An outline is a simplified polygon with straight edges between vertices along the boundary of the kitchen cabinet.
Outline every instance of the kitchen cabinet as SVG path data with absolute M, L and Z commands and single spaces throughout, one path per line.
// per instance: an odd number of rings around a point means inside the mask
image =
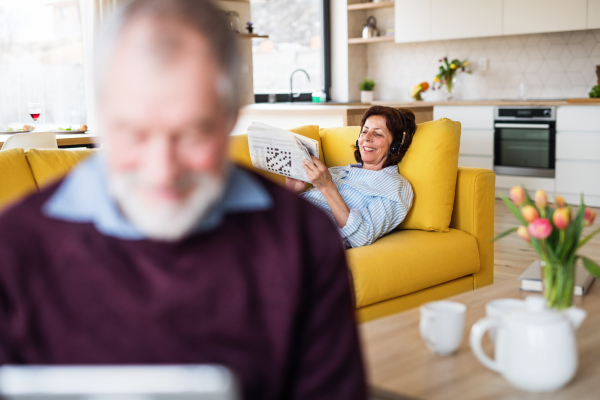
M 395 42 L 399 43 L 427 41 L 431 40 L 431 20 L 430 16 L 431 10 L 431 0 L 395 0 L 396 5 L 395 8 Z
M 440 40 L 479 37 L 495 36 L 502 35 L 502 0 L 455 0 L 451 1 L 445 0 L 431 0 L 431 40 Z
M 494 130 L 493 126 L 494 114 L 494 106 L 434 106 L 434 120 L 441 118 L 447 118 L 461 123 L 461 140 L 459 154 L 459 166 L 493 169 L 494 141 Z
M 580 193 L 584 192 L 586 205 L 600 207 L 600 106 L 565 106 L 557 108 L 556 166 L 556 193 L 565 197 L 566 201 L 578 205 Z
M 588 0 L 587 9 L 587 29 L 600 29 L 600 0 Z
M 587 0 L 503 0 L 503 34 L 508 35 L 563 31 L 581 30 L 586 29 L 588 13 L 587 6 Z

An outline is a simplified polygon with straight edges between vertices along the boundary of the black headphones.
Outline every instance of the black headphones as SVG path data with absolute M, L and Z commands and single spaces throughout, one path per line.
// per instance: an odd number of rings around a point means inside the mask
M 390 151 L 391 153 L 395 153 L 399 152 L 405 140 L 406 132 L 406 126 L 407 126 L 405 117 L 404 117 L 403 113 L 398 110 L 396 110 L 400 115 L 403 121 L 403 126 L 404 130 L 403 134 L 402 141 L 400 141 L 396 139 L 395 138 L 390 146 Z M 356 140 L 356 146 L 358 149 L 359 145 L 359 141 L 357 140 Z

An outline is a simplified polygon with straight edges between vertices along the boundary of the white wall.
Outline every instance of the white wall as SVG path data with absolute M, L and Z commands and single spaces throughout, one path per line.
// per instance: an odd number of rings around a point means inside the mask
M 600 29 L 579 31 L 536 34 L 399 44 L 393 43 L 369 44 L 367 48 L 367 75 L 376 81 L 374 96 L 376 100 L 410 100 L 410 88 L 422 81 L 432 82 L 439 64 L 438 59 L 445 56 L 462 59 L 469 58 L 473 69 L 473 75 L 463 74 L 459 76 L 457 99 L 518 99 L 520 82 L 526 83 L 527 99 L 552 99 L 572 97 L 588 97 L 589 89 L 596 84 L 595 66 L 600 64 Z M 479 58 L 487 58 L 490 64 L 486 72 L 478 70 L 477 66 Z M 434 99 L 435 92 L 429 91 L 424 94 L 424 99 Z

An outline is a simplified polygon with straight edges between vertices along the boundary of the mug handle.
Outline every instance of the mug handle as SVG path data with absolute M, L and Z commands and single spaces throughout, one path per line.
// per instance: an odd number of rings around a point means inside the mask
M 501 372 L 498 363 L 494 360 L 493 360 L 485 354 L 481 346 L 481 342 L 484 334 L 491 328 L 500 326 L 500 319 L 496 318 L 482 318 L 473 325 L 470 334 L 470 346 L 475 356 L 483 365 L 492 370 L 497 372 Z

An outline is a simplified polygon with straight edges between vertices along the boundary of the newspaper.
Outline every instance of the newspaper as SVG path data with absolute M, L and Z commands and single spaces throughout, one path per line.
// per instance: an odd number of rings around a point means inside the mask
M 257 122 L 252 122 L 248 129 L 248 141 L 251 160 L 254 167 L 266 171 L 300 180 L 309 183 L 311 183 L 303 167 L 303 160 L 307 159 L 312 162 L 311 155 L 319 157 L 319 146 L 318 141 L 278 128 Z

